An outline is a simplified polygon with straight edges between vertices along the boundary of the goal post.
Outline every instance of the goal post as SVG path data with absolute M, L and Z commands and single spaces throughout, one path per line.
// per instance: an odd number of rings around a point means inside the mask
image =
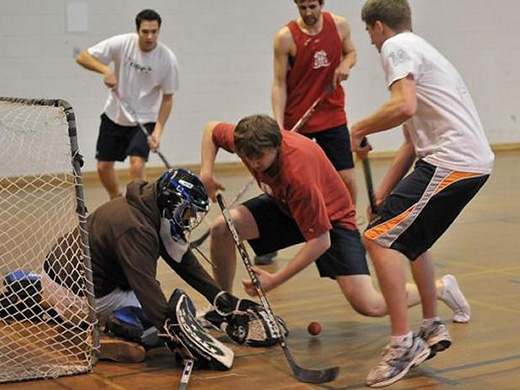
M 94 306 L 94 292 L 86 223 L 87 213 L 84 198 L 81 170 L 82 158 L 79 152 L 74 112 L 70 104 L 62 100 L 36 100 L 0 97 L 0 253 L 0 382 L 56 377 L 89 372 L 96 362 L 99 349 L 99 339 Z

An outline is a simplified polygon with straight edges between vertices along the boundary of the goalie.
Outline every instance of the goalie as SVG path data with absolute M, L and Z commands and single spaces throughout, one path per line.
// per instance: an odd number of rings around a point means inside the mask
M 204 187 L 196 175 L 184 169 L 166 171 L 154 184 L 137 179 L 128 185 L 126 196 L 117 198 L 101 206 L 88 217 L 87 228 L 89 235 L 96 310 L 100 323 L 105 326 L 105 330 L 118 338 L 102 339 L 100 357 L 117 361 L 139 362 L 145 358 L 147 349 L 164 343 L 184 357 L 194 358 L 199 364 L 218 369 L 230 369 L 233 359 L 233 351 L 210 335 L 195 319 L 195 311 L 192 301 L 182 290 L 176 289 L 167 302 L 156 277 L 158 257 L 162 257 L 188 284 L 204 296 L 215 308 L 206 317 L 215 327 L 225 332 L 235 342 L 252 346 L 270 346 L 278 341 L 278 333 L 266 318 L 263 307 L 253 301 L 240 299 L 221 290 L 193 255 L 185 235 L 200 223 L 209 210 L 209 200 Z M 70 250 L 69 242 L 75 231 L 62 239 L 46 259 L 42 279 L 42 294 L 61 316 L 72 321 L 71 312 L 76 311 L 58 304 L 56 297 L 60 289 L 70 295 L 70 275 L 57 260 L 64 250 Z

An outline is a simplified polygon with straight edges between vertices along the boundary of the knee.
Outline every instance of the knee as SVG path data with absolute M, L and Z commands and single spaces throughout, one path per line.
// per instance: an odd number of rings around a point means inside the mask
M 224 220 L 222 216 L 219 216 L 212 224 L 210 230 L 212 242 L 215 240 L 215 241 L 219 241 L 224 240 L 230 238 L 230 234 L 225 221 Z
M 114 171 L 114 167 L 113 163 L 109 162 L 98 162 L 97 168 L 99 174 L 106 174 L 110 172 Z
M 353 309 L 359 314 L 369 317 L 383 317 L 387 315 L 386 305 L 383 305 L 371 303 L 365 300 L 359 302 L 351 302 Z

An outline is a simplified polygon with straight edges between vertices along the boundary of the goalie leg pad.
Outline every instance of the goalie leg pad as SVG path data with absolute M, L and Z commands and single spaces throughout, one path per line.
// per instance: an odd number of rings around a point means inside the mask
M 198 366 L 208 366 L 220 370 L 226 370 L 231 368 L 233 362 L 234 354 L 232 350 L 211 336 L 197 321 L 195 315 L 195 309 L 191 300 L 182 290 L 176 289 L 170 298 L 168 306 L 168 317 L 165 322 L 160 336 L 164 338 L 169 348 L 173 351 L 177 351 L 185 358 L 190 358 L 196 360 Z

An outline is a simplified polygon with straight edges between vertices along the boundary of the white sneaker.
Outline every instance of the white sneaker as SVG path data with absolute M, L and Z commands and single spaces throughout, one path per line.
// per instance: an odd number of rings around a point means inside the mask
M 470 320 L 471 314 L 470 306 L 464 295 L 460 289 L 456 279 L 453 275 L 448 274 L 443 276 L 441 280 L 444 286 L 441 296 L 441 300 L 454 312 L 453 321 L 459 323 L 466 323 Z
M 378 365 L 369 372 L 366 382 L 367 387 L 385 387 L 401 379 L 408 373 L 410 369 L 420 364 L 428 358 L 430 354 L 430 349 L 424 340 L 417 335 L 414 335 L 411 348 L 387 345 L 383 350 L 381 354 L 381 360 Z

